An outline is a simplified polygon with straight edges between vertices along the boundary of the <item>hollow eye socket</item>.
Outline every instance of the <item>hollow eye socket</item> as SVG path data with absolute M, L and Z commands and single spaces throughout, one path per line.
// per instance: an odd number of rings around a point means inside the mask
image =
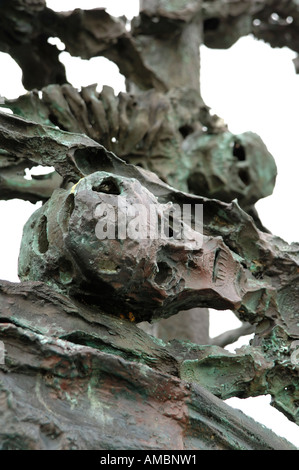
M 170 266 L 166 263 L 164 262 L 159 262 L 157 266 L 159 268 L 155 277 L 155 281 L 158 285 L 167 283 L 171 279 L 172 275 L 172 271 Z
M 249 185 L 251 181 L 249 171 L 246 169 L 239 169 L 239 170 L 238 174 L 242 182 L 247 186 Z
M 216 31 L 220 26 L 220 19 L 215 17 L 211 18 L 209 18 L 204 21 L 204 31 Z
M 246 152 L 245 147 L 238 142 L 234 142 L 233 151 L 233 156 L 234 156 L 240 161 L 245 161 L 246 159 Z
M 120 195 L 120 190 L 118 186 L 113 179 L 109 178 L 106 179 L 101 182 L 101 183 L 93 185 L 92 188 L 93 191 L 108 194 Z

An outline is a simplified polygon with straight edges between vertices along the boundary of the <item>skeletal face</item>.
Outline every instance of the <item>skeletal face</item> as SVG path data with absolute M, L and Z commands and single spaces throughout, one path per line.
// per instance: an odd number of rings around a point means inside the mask
M 218 134 L 212 134 L 200 135 L 192 134 L 184 140 L 183 148 L 193 170 L 189 177 L 188 182 L 189 191 L 202 196 L 219 199 L 228 202 L 237 199 L 240 205 L 245 208 L 254 204 L 260 199 L 271 194 L 274 188 L 277 171 L 274 159 L 258 135 L 249 132 L 238 135 L 234 135 L 229 132 Z
M 240 267 L 220 238 L 203 237 L 197 225 L 194 208 L 191 222 L 190 211 L 170 203 L 161 205 L 155 196 L 135 179 L 117 176 L 104 172 L 96 172 L 82 179 L 70 190 L 57 190 L 46 204 L 33 215 L 26 225 L 20 254 L 19 271 L 22 280 L 31 279 L 44 281 L 61 291 L 78 299 L 103 308 L 108 307 L 110 312 L 141 321 L 172 315 L 181 310 L 208 303 L 220 308 L 230 308 L 240 302 L 240 297 L 234 280 L 240 271 Z

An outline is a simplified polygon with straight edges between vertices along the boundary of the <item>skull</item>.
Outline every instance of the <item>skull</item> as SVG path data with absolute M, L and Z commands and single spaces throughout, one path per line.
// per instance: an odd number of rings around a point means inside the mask
M 192 170 L 188 179 L 188 185 L 189 191 L 195 194 L 228 202 L 237 199 L 241 207 L 247 209 L 259 200 L 271 194 L 274 188 L 277 171 L 275 161 L 258 135 L 249 132 L 238 135 L 234 135 L 229 132 L 224 132 L 219 134 L 198 135 L 194 133 L 187 137 L 183 144 L 183 148 Z
M 234 258 L 220 237 L 204 237 L 194 222 L 194 216 L 182 218 L 178 207 L 171 203 L 161 204 L 156 197 L 136 179 L 99 171 L 85 177 L 69 190 L 62 189 L 56 190 L 46 204 L 36 211 L 25 225 L 19 259 L 19 275 L 22 281 L 37 280 L 45 282 L 64 294 L 115 315 L 120 315 L 133 321 L 149 321 L 171 315 L 194 307 L 235 308 L 241 303 L 242 267 Z

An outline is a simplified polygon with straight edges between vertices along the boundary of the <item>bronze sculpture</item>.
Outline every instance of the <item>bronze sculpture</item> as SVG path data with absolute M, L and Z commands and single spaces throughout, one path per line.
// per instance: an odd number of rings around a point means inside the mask
M 289 448 L 293 447 L 247 420 L 244 426 L 238 424 L 238 415 L 228 411 L 219 399 L 271 394 L 273 405 L 298 424 L 298 310 L 298 244 L 290 245 L 266 231 L 254 208 L 255 201 L 271 193 L 276 177 L 276 164 L 258 136 L 250 133 L 234 137 L 220 118 L 211 115 L 200 95 L 199 48 L 200 43 L 229 45 L 240 35 L 248 33 L 248 20 L 254 17 L 266 18 L 268 6 L 257 2 L 229 3 L 221 14 L 213 2 L 141 2 L 141 10 L 128 33 L 121 19 L 113 18 L 103 10 L 57 13 L 48 9 L 43 1 L 28 5 L 25 13 L 20 0 L 7 4 L 5 13 L 10 21 L 10 41 L 4 26 L 1 41 L 23 67 L 25 85 L 31 92 L 14 100 L 6 100 L 5 105 L 13 110 L 14 115 L 0 114 L 0 139 L 3 176 L 0 182 L 2 198 L 17 197 L 45 202 L 26 224 L 20 256 L 20 285 L 1 281 L 1 338 L 8 348 L 1 389 L 8 427 L 2 443 L 3 448 L 46 448 L 49 435 L 58 448 L 110 448 L 141 448 L 140 412 L 147 417 L 141 397 L 145 390 L 161 427 L 157 442 L 160 449 L 233 448 Z M 120 196 L 134 203 L 161 208 L 168 204 L 203 206 L 202 245 L 195 247 L 175 238 L 174 230 L 166 240 L 112 238 L 98 239 L 96 229 L 99 218 L 96 209 L 101 201 L 116 207 Z M 93 85 L 77 91 L 67 83 L 56 51 L 46 43 L 41 33 L 61 37 L 70 53 L 86 58 L 101 54 L 116 62 L 127 78 L 127 92 L 116 97 L 111 88 L 105 86 L 100 94 Z M 231 310 L 256 332 L 253 341 L 234 355 L 211 343 L 205 330 L 208 307 Z M 176 340 L 167 342 L 146 333 L 136 326 L 141 322 L 164 319 L 170 322 L 174 314 L 195 309 L 202 321 L 196 327 L 205 332 L 199 344 Z M 22 390 L 27 369 L 29 384 L 34 385 L 37 402 L 31 435 L 26 421 L 19 426 L 20 413 L 11 403 L 14 395 L 25 407 L 32 402 Z M 55 166 L 55 173 L 42 181 L 44 190 L 36 189 L 34 180 L 29 189 L 17 173 L 38 164 Z M 97 436 L 89 439 L 70 428 L 70 423 L 77 421 L 82 410 L 87 410 L 90 420 L 85 427 L 96 426 Z M 16 43 L 32 45 L 32 62 L 39 66 L 45 50 L 52 50 L 34 78 L 29 74 L 23 50 Z M 118 400 L 129 394 L 128 411 L 118 414 L 108 393 L 110 386 L 123 389 Z M 118 422 L 130 424 L 131 434 L 117 440 Z M 152 423 L 148 423 L 147 449 L 156 445 Z M 32 26 L 19 36 L 17 27 L 20 16 Z M 271 22 L 257 32 L 273 41 Z M 29 356 L 19 357 L 17 344 L 26 344 Z M 68 407 L 60 426 L 58 408 L 62 402 Z M 202 427 L 206 417 L 200 403 L 212 413 L 206 427 Z M 11 438 L 14 431 L 20 436 L 16 445 Z M 194 232 L 194 220 L 190 219 L 189 233 Z M 191 418 L 191 408 L 196 407 L 197 417 Z M 134 393 L 138 398 L 136 408 L 132 405 Z M 159 414 L 158 409 L 161 403 L 166 410 Z M 223 424 L 229 415 L 232 424 Z M 42 96 L 34 89 L 42 88 Z

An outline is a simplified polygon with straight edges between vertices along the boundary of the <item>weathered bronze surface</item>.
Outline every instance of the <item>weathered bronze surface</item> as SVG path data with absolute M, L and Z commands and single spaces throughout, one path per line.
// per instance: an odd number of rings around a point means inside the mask
M 6 450 L 12 449 L 31 450 L 108 450 L 186 450 L 296 450 L 293 446 L 239 411 L 232 409 L 204 387 L 191 380 L 182 379 L 180 369 L 186 355 L 190 357 L 205 356 L 206 346 L 179 343 L 167 344 L 145 333 L 128 320 L 116 318 L 73 301 L 39 282 L 27 282 L 16 284 L 1 281 L 0 292 L 2 322 L 0 328 L 0 338 L 6 342 L 6 363 L 1 368 L 1 449 Z
M 296 25 L 299 18 L 294 2 L 270 2 L 142 1 L 140 14 L 126 30 L 124 18 L 114 18 L 102 9 L 57 13 L 47 8 L 44 1 L 15 0 L 2 2 L 0 49 L 10 53 L 21 66 L 27 94 L 4 102 L 14 115 L 0 113 L 0 198 L 5 199 L 20 198 L 44 203 L 25 224 L 19 259 L 20 284 L 0 280 L 0 340 L 5 346 L 5 361 L 0 366 L 0 449 L 293 449 L 293 446 L 222 402 L 233 395 L 241 398 L 271 394 L 272 404 L 292 421 L 299 423 L 299 289 L 299 243 L 288 244 L 266 230 L 253 205 L 273 192 L 277 171 L 274 159 L 256 133 L 233 135 L 221 118 L 212 115 L 200 95 L 200 44 L 216 47 L 229 47 L 241 36 L 251 32 L 277 46 L 287 45 L 298 51 Z M 116 217 L 111 226 L 121 219 L 117 208 L 138 205 L 163 215 L 170 207 L 203 206 L 203 226 L 198 228 L 192 219 L 184 225 L 190 240 L 176 238 L 174 226 L 169 236 L 152 238 L 99 237 L 100 206 L 109 205 Z M 78 90 L 67 82 L 57 49 L 46 41 L 52 36 L 61 38 L 69 53 L 88 59 L 101 54 L 115 62 L 126 77 L 127 91 L 115 96 L 113 88 L 106 86 L 99 92 L 94 84 Z M 232 310 L 244 325 L 236 331 L 228 332 L 213 341 L 208 335 L 208 308 Z M 55 167 L 51 174 L 26 181 L 24 170 L 39 165 Z M 223 347 L 249 331 L 255 337 L 232 355 Z

